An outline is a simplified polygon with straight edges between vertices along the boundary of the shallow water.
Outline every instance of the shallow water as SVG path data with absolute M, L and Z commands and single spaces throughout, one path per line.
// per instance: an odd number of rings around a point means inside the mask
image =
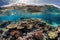
M 53 11 L 51 11 L 52 9 L 50 9 L 50 11 L 49 10 L 48 11 L 47 10 L 43 12 L 38 12 L 38 13 L 28 13 L 28 12 L 19 11 L 19 10 L 9 10 L 7 15 L 4 15 L 4 16 L 0 16 L 0 22 L 3 22 L 3 21 L 12 21 L 15 22 L 21 19 L 19 19 L 23 17 L 24 18 L 25 17 L 26 18 L 27 17 L 27 18 L 39 18 L 47 22 L 47 23 L 51 24 L 52 26 L 57 27 L 59 23 L 60 24 L 60 12 L 57 12 L 53 10 Z M 57 10 L 60 11 L 60 10 Z M 51 11 L 51 12 L 50 12 Z M 6 13 L 7 13 L 7 12 Z

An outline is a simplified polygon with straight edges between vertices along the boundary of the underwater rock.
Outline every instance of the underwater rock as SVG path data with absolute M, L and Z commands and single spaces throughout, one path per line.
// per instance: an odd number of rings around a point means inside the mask
M 26 39 L 28 40 L 30 37 L 34 40 L 37 39 L 37 40 L 43 40 L 45 38 L 46 40 L 48 39 L 49 40 L 49 39 L 55 39 L 56 37 L 58 38 L 57 36 L 58 36 L 59 30 L 57 30 L 58 28 L 60 29 L 58 26 L 57 28 L 53 28 L 50 24 L 47 23 L 40 19 L 37 18 L 36 20 L 35 18 L 31 18 L 31 19 L 24 19 L 24 20 L 17 21 L 16 23 L 12 23 L 8 25 L 5 28 L 2 29 L 5 32 L 6 35 L 10 35 L 5 37 L 9 37 L 12 36 L 12 39 L 14 37 L 18 39 L 19 37 L 24 37 L 25 35 Z M 50 28 L 52 29 L 50 30 Z M 46 39 L 46 38 L 48 38 Z M 37 25 L 37 26 L 36 25 Z M 4 35 L 3 35 L 4 36 Z
M 34 24 L 35 26 L 35 28 L 39 28 L 40 27 L 45 28 L 45 26 L 48 26 L 46 23 L 38 19 L 27 19 L 25 20 L 21 20 L 21 21 L 16 23 L 12 23 L 6 26 L 6 28 L 11 29 L 15 28 L 20 29 L 25 29 L 23 28 L 30 29 L 34 28 Z
M 5 27 L 11 23 L 11 21 L 6 21 L 8 22 L 3 22 L 0 24 L 0 28 L 4 28 Z
M 0 30 L 0 34 L 4 33 L 3 32 L 3 30 Z

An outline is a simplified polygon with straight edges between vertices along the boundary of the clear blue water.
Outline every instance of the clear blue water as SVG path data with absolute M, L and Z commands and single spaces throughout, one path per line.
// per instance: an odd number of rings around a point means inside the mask
M 19 19 L 23 17 L 27 18 L 25 17 L 32 18 L 39 18 L 45 21 L 55 27 L 57 27 L 60 23 L 60 10 L 55 9 L 51 8 L 53 9 L 48 8 L 46 11 L 37 13 L 29 13 L 17 10 L 9 10 L 8 13 L 11 13 L 9 15 L 1 16 L 0 17 L 0 22 L 3 22 L 4 20 L 16 22 L 15 21 L 21 20 Z M 8 12 L 6 12 L 6 13 L 7 13 Z

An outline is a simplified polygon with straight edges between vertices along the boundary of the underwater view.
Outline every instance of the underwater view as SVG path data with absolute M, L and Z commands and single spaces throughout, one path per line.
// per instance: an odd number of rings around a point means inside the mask
M 23 1 L 25 0 L 12 0 L 14 1 L 10 0 L 7 0 L 3 1 L 5 0 L 0 0 L 0 40 L 60 40 L 60 3 L 59 5 L 60 2 L 55 0 L 56 1 L 53 0 L 49 1 L 51 0 L 47 0 L 41 1 L 43 0 L 35 0 L 37 1 L 33 0 L 29 0 L 31 1 L 27 0 Z M 50 4 L 45 4 L 48 3 Z M 52 3 L 54 4 L 51 4 Z
M 18 10 L 16 9 L 8 10 L 5 12 L 0 12 L 1 14 L 0 18 L 0 22 L 6 21 L 10 21 L 14 22 L 20 20 L 22 18 L 39 18 L 50 24 L 55 27 L 59 25 L 60 23 L 60 8 L 55 7 L 51 7 L 45 6 L 47 7 L 43 10 L 45 11 L 39 12 L 26 12 L 26 10 Z M 33 10 L 35 9 L 30 9 Z

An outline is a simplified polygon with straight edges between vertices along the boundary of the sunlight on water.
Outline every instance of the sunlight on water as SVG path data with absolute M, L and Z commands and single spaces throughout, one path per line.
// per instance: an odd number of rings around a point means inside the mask
M 52 26 L 57 27 L 59 25 L 57 23 L 53 22 L 52 21 Z

